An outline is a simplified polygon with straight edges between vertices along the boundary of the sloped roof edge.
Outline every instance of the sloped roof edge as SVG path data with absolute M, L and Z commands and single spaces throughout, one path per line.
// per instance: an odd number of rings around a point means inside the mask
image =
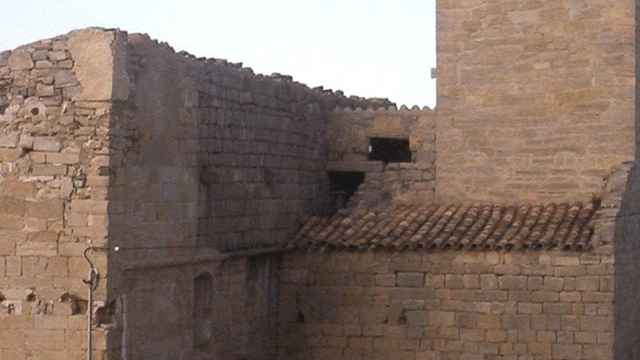
M 521 204 L 510 205 L 482 204 L 463 205 L 459 204 L 398 205 L 372 209 L 357 208 L 350 211 L 341 211 L 330 217 L 309 217 L 289 244 L 289 248 L 324 248 L 369 250 L 374 249 L 386 249 L 400 251 L 424 249 L 496 250 L 503 251 L 533 249 L 557 249 L 569 251 L 584 251 L 592 248 L 595 214 L 598 208 L 596 203 L 579 203 Z

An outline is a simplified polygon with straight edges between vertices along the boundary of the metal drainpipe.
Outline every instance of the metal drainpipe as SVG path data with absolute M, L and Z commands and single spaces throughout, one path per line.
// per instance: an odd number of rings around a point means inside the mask
M 86 333 L 87 341 L 87 345 L 86 360 L 93 360 L 92 352 L 93 342 L 92 330 L 93 314 L 93 294 L 97 287 L 99 280 L 99 273 L 93 262 L 92 262 L 88 256 L 88 251 L 93 251 L 96 249 L 93 247 L 89 247 L 84 251 L 83 255 L 86 260 L 90 266 L 89 279 L 83 281 L 88 287 L 88 297 L 87 320 L 87 335 Z

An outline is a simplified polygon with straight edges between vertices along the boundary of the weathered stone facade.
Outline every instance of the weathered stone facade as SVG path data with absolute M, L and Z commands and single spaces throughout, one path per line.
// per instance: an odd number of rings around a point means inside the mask
M 115 36 L 114 32 L 86 30 L 49 40 L 40 41 L 0 55 L 0 359 L 82 359 L 85 337 L 87 302 L 87 289 L 82 280 L 88 278 L 88 265 L 81 255 L 89 245 L 104 247 L 108 233 L 107 199 L 109 159 L 108 133 L 111 108 L 115 95 L 111 87 L 113 71 L 111 44 Z M 90 254 L 102 277 L 95 294 L 94 312 L 106 299 L 107 257 L 103 251 Z M 106 349 L 104 331 L 97 328 L 94 335 L 96 355 L 100 355 Z
M 364 181 L 351 201 L 351 205 L 362 204 L 373 206 L 386 201 L 432 201 L 435 197 L 435 178 L 436 164 L 435 137 L 436 119 L 435 112 L 427 108 L 422 110 L 403 108 L 398 110 L 394 107 L 386 109 L 339 108 L 330 113 L 328 125 L 329 156 L 328 171 L 353 171 L 365 173 Z M 409 141 L 412 161 L 401 163 L 383 163 L 379 161 L 368 161 L 370 138 L 405 139 Z
M 250 69 L 218 60 L 205 60 L 174 52 L 171 48 L 141 35 L 134 34 L 125 39 L 129 96 L 115 107 L 111 136 L 112 152 L 109 215 L 111 244 L 121 249 L 110 257 L 112 276 L 109 284 L 110 294 L 126 321 L 110 346 L 114 353 L 135 358 L 145 356 L 161 359 L 197 356 L 192 335 L 194 299 L 183 294 L 194 294 L 193 281 L 200 273 L 213 276 L 215 309 L 230 309 L 211 316 L 211 345 L 205 350 L 228 357 L 252 357 L 276 353 L 270 330 L 275 312 L 261 309 L 275 302 L 276 281 L 270 276 L 253 277 L 252 273 L 269 273 L 278 264 L 261 262 L 256 258 L 235 260 L 233 270 L 227 270 L 218 253 L 274 247 L 294 233 L 301 214 L 319 210 L 327 198 L 328 186 L 325 172 L 327 147 L 325 119 L 329 110 L 340 104 L 351 106 L 371 105 L 364 100 L 344 98 L 338 94 L 310 89 L 284 76 L 255 76 Z M 160 313 L 155 322 L 147 322 L 144 310 L 153 302 Z M 255 292 L 271 293 L 254 313 Z M 163 274 L 156 282 L 146 279 Z
M 88 264 L 82 256 L 87 247 L 95 247 L 89 254 L 101 277 L 94 298 L 94 348 L 96 357 L 127 358 L 149 357 L 172 359 L 213 352 L 229 357 L 276 353 L 269 329 L 275 318 L 277 260 L 258 256 L 295 232 L 298 217 L 323 206 L 328 188 L 324 172 L 327 156 L 325 115 L 336 106 L 388 106 L 385 100 L 367 100 L 304 86 L 283 75 L 255 76 L 250 69 L 223 61 L 196 59 L 144 37 L 114 30 L 88 29 L 21 47 L 0 56 L 0 146 L 1 236 L 0 297 L 2 304 L 1 359 L 83 358 L 86 321 Z M 229 312 L 211 314 L 210 346 L 194 351 L 194 279 L 201 273 L 211 277 L 212 302 L 230 308 Z M 227 256 L 228 252 L 257 249 L 267 249 L 249 253 L 259 257 Z
M 438 100 L 438 163 L 437 194 L 441 200 L 504 201 L 522 200 L 537 202 L 579 200 L 599 191 L 602 177 L 606 177 L 612 167 L 635 158 L 635 123 L 636 37 L 635 2 L 631 0 L 544 1 L 502 0 L 498 1 L 476 0 L 437 0 Z
M 553 251 L 519 253 L 451 251 L 394 254 L 383 251 L 367 253 L 297 254 L 284 256 L 281 276 L 280 329 L 281 359 L 523 359 L 612 359 L 614 307 L 613 303 L 614 273 L 611 254 L 559 252 Z
M 94 315 L 92 326 L 94 359 L 335 359 L 488 360 L 599 359 L 634 360 L 640 357 L 639 265 L 638 171 L 636 166 L 636 4 L 629 0 L 478 0 L 466 1 L 438 0 L 438 105 L 437 109 L 397 108 L 389 100 L 346 97 L 340 92 L 309 88 L 284 75 L 255 75 L 251 69 L 219 59 L 198 58 L 142 35 L 111 29 L 86 29 L 0 53 L 0 360 L 82 359 L 86 350 L 87 311 Z M 344 206 L 335 208 L 332 173 L 357 174 L 352 196 Z M 91 307 L 88 302 L 89 267 L 82 254 L 87 248 L 100 276 Z M 375 145 L 384 143 L 403 153 L 398 159 L 377 159 Z

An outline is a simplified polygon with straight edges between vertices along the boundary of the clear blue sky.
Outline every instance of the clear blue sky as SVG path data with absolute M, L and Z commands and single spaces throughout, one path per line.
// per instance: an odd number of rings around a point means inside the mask
M 291 75 L 297 80 L 309 85 L 342 90 L 347 94 L 371 97 L 388 97 L 399 104 L 433 106 L 435 102 L 435 81 L 430 79 L 430 68 L 435 66 L 435 0 L 178 0 L 21 0 L 3 4 L 4 19 L 0 24 L 0 50 L 11 49 L 23 44 L 89 26 L 115 27 L 132 32 L 144 32 L 157 39 L 168 42 L 177 50 L 185 50 L 197 56 L 224 58 L 234 62 L 241 62 L 260 73 L 278 72 Z

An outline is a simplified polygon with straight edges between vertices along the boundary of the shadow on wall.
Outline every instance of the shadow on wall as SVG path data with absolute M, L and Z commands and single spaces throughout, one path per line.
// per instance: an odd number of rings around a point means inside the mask
M 618 191 L 623 194 L 621 200 L 620 209 L 617 214 L 611 214 L 615 219 L 615 228 L 610 229 L 615 233 L 615 302 L 616 306 L 615 323 L 615 337 L 614 342 L 615 360 L 633 360 L 640 359 L 640 307 L 637 302 L 640 292 L 640 246 L 640 163 L 627 164 L 615 175 L 610 190 L 614 192 Z

